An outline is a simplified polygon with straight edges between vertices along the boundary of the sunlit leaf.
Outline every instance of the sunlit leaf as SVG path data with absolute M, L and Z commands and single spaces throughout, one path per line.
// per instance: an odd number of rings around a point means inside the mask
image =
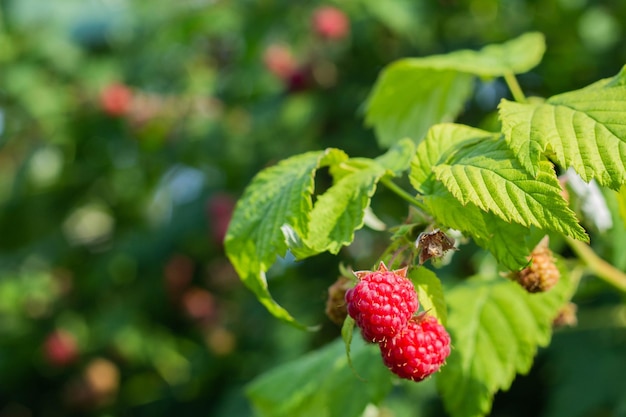
M 418 144 L 431 126 L 436 123 L 453 121 L 462 110 L 464 104 L 471 94 L 475 77 L 492 77 L 515 73 L 523 73 L 535 67 L 540 61 L 545 50 L 545 41 L 543 35 L 536 33 L 528 33 L 503 44 L 487 46 L 478 51 L 464 50 L 421 58 L 408 58 L 399 60 L 386 67 L 379 77 L 368 99 L 366 124 L 374 127 L 380 146 L 389 146 L 404 137 L 409 137 Z
M 555 230 L 586 240 L 584 232 L 560 195 L 560 188 L 552 168 L 545 164 L 541 178 L 535 179 L 526 174 L 504 143 L 496 134 L 457 124 L 442 124 L 432 127 L 425 140 L 419 144 L 411 166 L 410 177 L 411 183 L 422 195 L 422 201 L 439 224 L 459 230 L 472 237 L 477 244 L 493 253 L 497 260 L 509 269 L 518 269 L 526 263 L 529 250 L 537 243 L 530 226 L 546 230 Z
M 626 102 L 626 68 L 612 79 L 598 82 L 585 88 L 551 97 L 545 103 L 537 104 L 516 103 L 504 100 L 500 103 L 499 112 L 505 137 L 511 148 L 524 168 L 534 176 L 539 174 L 543 153 L 549 153 L 551 158 L 564 168 L 573 167 L 586 182 L 595 179 L 601 185 L 616 189 L 626 182 Z
M 354 238 L 354 232 L 363 226 L 363 221 L 365 208 L 369 206 L 371 197 L 376 189 L 377 181 L 387 172 L 377 164 L 372 163 L 368 168 L 359 170 L 343 177 L 323 194 L 319 196 L 311 213 L 308 234 L 306 241 L 307 245 L 319 253 L 325 251 L 336 253 L 345 245 L 351 243 Z
M 435 317 L 444 325 L 446 325 L 447 319 L 447 308 L 442 287 L 441 282 L 434 272 L 422 266 L 421 266 L 410 271 L 408 275 L 415 287 L 418 295 L 418 299 L 422 310 Z
M 274 301 L 269 292 L 266 280 L 265 273 L 278 257 L 286 254 L 287 246 L 281 226 L 287 225 L 301 236 L 306 236 L 308 231 L 309 215 L 312 209 L 311 195 L 314 187 L 313 177 L 317 168 L 346 159 L 346 155 L 339 150 L 331 149 L 321 152 L 311 152 L 289 158 L 274 166 L 261 171 L 253 180 L 237 204 L 224 242 L 227 255 L 242 280 L 273 315 L 292 324 L 298 324 L 290 314 Z
M 446 294 L 449 309 L 448 328 L 451 335 L 453 348 L 445 366 L 437 377 L 437 382 L 445 407 L 452 417 L 484 416 L 489 413 L 495 393 L 500 390 L 508 390 L 517 373 L 524 374 L 529 371 L 538 348 L 548 344 L 552 333 L 552 322 L 561 307 L 572 296 L 574 284 L 561 266 L 561 280 L 551 291 L 540 294 L 528 294 L 516 283 L 500 278 L 488 279 L 477 277 L 455 287 Z
M 483 210 L 491 212 L 508 222 L 514 222 L 528 227 L 532 225 L 545 230 L 552 230 L 580 240 L 588 240 L 584 230 L 578 223 L 575 215 L 561 195 L 561 188 L 551 164 L 545 160 L 540 163 L 536 178 L 531 177 L 523 168 L 505 142 L 498 137 L 483 135 L 483 140 L 459 150 L 447 161 L 432 167 L 435 177 L 442 182 L 451 193 L 464 205 L 471 202 Z

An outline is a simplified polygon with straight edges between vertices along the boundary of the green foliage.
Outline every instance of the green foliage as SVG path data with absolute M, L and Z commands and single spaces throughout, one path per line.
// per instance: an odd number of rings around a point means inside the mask
M 456 286 L 446 293 L 446 298 L 450 311 L 448 326 L 453 342 L 453 349 L 446 365 L 437 376 L 437 382 L 447 411 L 454 417 L 487 415 L 490 411 L 494 393 L 501 389 L 508 390 L 517 373 L 528 373 L 538 348 L 548 344 L 552 333 L 552 322 L 562 305 L 570 299 L 577 283 L 569 277 L 566 270 L 561 267 L 562 276 L 558 285 L 550 291 L 539 295 L 526 293 L 521 287 L 512 282 L 492 277 L 474 277 Z
M 300 326 L 291 315 L 273 300 L 269 292 L 265 274 L 277 257 L 284 256 L 289 248 L 295 256 L 301 259 L 326 251 L 336 254 L 344 246 L 352 242 L 355 231 L 363 226 L 364 213 L 381 177 L 399 172 L 408 167 L 413 146 L 410 141 L 401 141 L 386 154 L 375 160 L 364 158 L 347 159 L 347 155 L 337 149 L 329 149 L 324 152 L 312 152 L 286 159 L 277 165 L 261 171 L 251 183 L 237 205 L 225 239 L 226 252 L 242 280 L 256 295 L 273 315 L 283 320 Z M 312 203 L 315 170 L 328 165 L 335 183 Z
M 473 143 L 460 144 L 452 156 L 443 155 L 440 159 L 441 163 L 431 166 L 435 178 L 443 183 L 450 193 L 464 205 L 472 203 L 484 211 L 493 213 L 507 222 L 515 222 L 527 227 L 534 226 L 548 230 L 552 230 L 577 239 L 587 240 L 587 236 L 577 221 L 573 212 L 567 206 L 567 202 L 560 196 L 561 189 L 551 164 L 545 161 L 540 164 L 538 173 L 533 177 L 529 176 L 516 161 L 514 155 L 503 141 L 498 137 L 485 132 L 477 139 L 473 131 L 466 140 Z
M 622 326 L 594 329 L 590 328 L 576 332 L 565 332 L 555 335 L 547 354 L 551 367 L 558 371 L 550 382 L 548 402 L 545 415 L 552 417 L 578 417 L 596 414 L 608 409 L 618 410 L 617 414 L 626 408 L 626 399 L 623 394 L 626 390 L 626 382 L 623 377 L 626 367 L 623 350 L 623 340 L 626 335 Z M 617 317 L 625 312 L 623 304 L 614 310 L 605 311 L 603 317 Z M 590 382 L 609 381 L 608 384 Z
M 545 51 L 545 40 L 541 34 L 531 33 L 500 45 L 490 45 L 477 52 L 466 50 L 424 58 L 410 58 L 397 61 L 383 71 L 368 100 L 366 123 L 374 126 L 381 146 L 394 146 L 388 153 L 378 158 L 334 158 L 328 165 L 334 183 L 311 204 L 312 177 L 307 176 L 307 187 L 286 187 L 284 177 L 295 179 L 318 166 L 319 162 L 302 171 L 301 155 L 282 162 L 287 169 L 269 168 L 252 182 L 238 207 L 253 207 L 259 197 L 251 198 L 256 192 L 287 203 L 305 197 L 307 204 L 296 206 L 304 218 L 297 221 L 283 213 L 297 212 L 280 208 L 280 221 L 274 220 L 271 206 L 263 205 L 258 221 L 268 221 L 275 231 L 265 230 L 275 243 L 259 251 L 267 261 L 261 269 L 263 273 L 272 258 L 289 248 L 299 259 L 327 251 L 334 254 L 354 240 L 354 231 L 363 227 L 363 217 L 380 181 L 421 211 L 421 216 L 432 220 L 431 226 L 455 228 L 489 251 L 501 266 L 514 271 L 528 265 L 530 252 L 545 234 L 552 233 L 567 239 L 590 240 L 565 198 L 550 157 L 563 166 L 583 170 L 583 180 L 598 179 L 599 183 L 615 188 L 623 184 L 621 103 L 625 98 L 622 76 L 598 82 L 585 89 L 555 96 L 540 104 L 515 103 L 503 100 L 499 108 L 503 132 L 491 132 L 459 124 L 439 122 L 455 118 L 470 94 L 475 77 L 505 77 L 517 100 L 525 100 L 512 74 L 527 72 L 539 63 Z M 530 295 L 517 284 L 498 276 L 496 264 L 485 260 L 476 276 L 445 289 L 436 274 L 424 267 L 413 268 L 408 275 L 414 283 L 423 310 L 448 325 L 453 341 L 453 351 L 436 380 L 446 409 L 454 417 L 488 415 L 496 392 L 509 389 L 516 375 L 529 372 L 538 348 L 549 344 L 553 321 L 562 306 L 571 298 L 577 284 L 562 263 L 558 265 L 562 279 L 556 287 L 543 295 Z M 309 402 L 302 401 L 306 393 L 291 386 L 281 404 L 276 394 L 279 382 L 287 374 L 306 374 L 319 371 L 311 361 L 325 361 L 324 356 L 312 356 L 306 360 L 285 367 L 257 381 L 249 392 L 262 415 L 306 414 L 331 415 L 345 407 L 340 403 L 326 410 L 326 406 L 339 400 L 328 397 L 325 388 Z M 240 243 L 256 235 L 252 211 L 247 214 L 238 208 L 229 232 L 230 242 L 226 248 L 232 260 L 254 266 L 237 252 L 248 253 Z M 415 256 L 398 257 L 401 251 L 415 251 L 411 234 L 416 224 L 410 223 L 400 226 L 385 254 L 395 262 Z M 352 347 L 355 322 L 347 317 L 341 330 L 348 363 L 356 354 Z M 408 178 L 417 195 L 402 190 L 389 180 L 408 172 Z M 322 387 L 327 387 L 326 374 L 312 376 Z M 361 411 L 370 398 L 348 413 Z M 282 226 L 285 240 L 282 244 L 277 229 Z
M 551 166 L 546 161 L 543 165 L 542 177 L 535 179 L 525 173 L 503 141 L 495 134 L 458 124 L 443 124 L 433 126 L 425 139 L 418 147 L 411 166 L 410 177 L 411 183 L 422 195 L 423 202 L 439 223 L 462 231 L 472 236 L 479 245 L 491 251 L 502 264 L 511 269 L 517 269 L 526 264 L 528 251 L 536 242 L 531 236 L 531 226 L 563 232 L 581 239 L 586 239 L 584 232 L 560 195 L 560 189 Z
M 620 73 L 613 78 L 600 81 L 582 89 L 557 95 L 549 98 L 543 103 L 532 104 L 518 103 L 503 100 L 499 107 L 499 113 L 506 139 L 517 158 L 527 171 L 534 176 L 538 176 L 542 162 L 542 155 L 547 154 L 564 168 L 573 167 L 586 182 L 596 179 L 600 185 L 618 189 L 626 180 L 626 129 L 623 122 L 626 112 L 626 69 L 622 69 Z
M 545 41 L 543 35 L 536 33 L 530 33 L 500 45 L 490 45 L 478 51 L 462 50 L 443 55 L 438 55 L 421 58 L 409 58 L 397 61 L 388 66 L 379 77 L 368 100 L 366 123 L 374 127 L 380 146 L 387 147 L 403 137 L 410 137 L 418 144 L 432 124 L 454 120 L 471 94 L 475 76 L 492 77 L 527 72 L 539 63 L 545 51 Z
M 421 310 L 435 317 L 446 327 L 447 322 L 447 306 L 441 282 L 435 273 L 423 267 L 419 267 L 410 271 L 408 275 L 416 288 Z
M 267 169 L 258 174 L 238 203 L 233 215 L 224 243 L 230 259 L 242 280 L 257 296 L 260 301 L 276 316 L 286 321 L 295 323 L 294 319 L 272 299 L 267 286 L 265 273 L 275 261 L 277 256 L 285 256 L 287 248 L 281 227 L 287 225 L 301 235 L 308 236 L 308 218 L 312 208 L 311 196 L 314 184 L 313 179 L 316 169 L 348 158 L 341 151 L 330 149 L 324 152 L 312 152 L 287 159 L 275 166 Z
M 404 417 L 441 415 L 438 401 L 454 399 L 436 393 L 436 380 L 399 383 L 382 365 L 375 346 L 365 345 L 351 319 L 344 322 L 342 353 L 339 329 L 323 318 L 324 295 L 339 262 L 365 270 L 382 259 L 398 268 L 409 262 L 422 308 L 449 322 L 458 337 L 471 333 L 464 323 L 491 329 L 488 310 L 475 305 L 473 287 L 491 295 L 520 293 L 494 270 L 525 267 L 529 251 L 548 230 L 553 251 L 568 255 L 567 266 L 588 271 L 574 299 L 579 305 L 579 326 L 560 333 L 546 350 L 541 349 L 530 375 L 497 399 L 492 413 L 508 416 L 618 414 L 624 409 L 623 384 L 614 384 L 624 360 L 623 301 L 603 275 L 613 267 L 574 258 L 564 234 L 581 232 L 555 195 L 555 178 L 546 161 L 555 162 L 557 174 L 568 166 L 614 190 L 602 189 L 614 226 L 599 231 L 584 196 L 566 185 L 569 204 L 588 231 L 593 252 L 624 270 L 625 220 L 623 106 L 624 74 L 590 84 L 617 71 L 626 61 L 626 51 L 619 41 L 626 17 L 622 2 L 526 1 L 417 2 L 410 0 L 332 2 L 349 18 L 350 30 L 343 39 L 329 39 L 315 32 L 311 18 L 323 2 L 167 1 L 2 0 L 0 8 L 0 383 L 0 415 L 73 415 L 194 415 L 229 416 L 262 415 L 370 415 L 375 404 L 380 414 Z M 414 267 L 419 232 L 449 227 L 463 231 L 450 263 Z M 517 371 L 509 365 L 481 377 L 491 388 L 463 398 L 469 409 L 487 408 L 493 391 L 504 388 Z M 290 324 L 320 323 L 319 332 L 303 332 L 274 319 L 255 298 Z M 222 242 L 237 197 L 243 194 L 226 248 Z M 456 121 L 488 130 L 475 130 L 476 143 L 464 142 L 467 126 L 436 123 Z M 257 378 L 248 386 L 252 404 L 245 399 L 244 384 L 276 365 L 286 368 Z M 518 81 L 527 93 L 550 98 L 524 98 L 512 75 L 526 73 Z M 454 355 L 465 359 L 467 344 L 454 342 Z M 276 45 L 288 59 L 269 65 Z M 242 191 L 259 170 L 258 190 Z M 431 155 L 415 149 L 430 138 Z M 466 277 L 476 275 L 491 279 L 488 286 Z M 524 293 L 510 303 L 527 307 Z M 531 342 L 520 356 L 531 362 Z M 508 157 L 517 174 L 502 169 Z M 528 341 L 545 331 L 529 329 Z M 500 44 L 526 30 L 536 31 Z M 325 251 L 336 255 L 306 259 Z M 376 143 L 390 151 L 380 156 Z M 236 272 L 246 274 L 241 286 Z M 507 325 L 499 314 L 494 323 Z
M 361 338 L 353 342 L 351 356 L 354 369 L 350 366 L 341 340 L 337 340 L 321 349 L 278 367 L 252 382 L 247 389 L 247 393 L 259 415 L 270 417 L 311 416 L 336 417 L 359 417 L 369 403 L 379 403 L 391 388 L 391 378 L 387 370 L 382 364 L 377 346 L 365 343 Z M 355 371 L 364 378 L 357 378 Z

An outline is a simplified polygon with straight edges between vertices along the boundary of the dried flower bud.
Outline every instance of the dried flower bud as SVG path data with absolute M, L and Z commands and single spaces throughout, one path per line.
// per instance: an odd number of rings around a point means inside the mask
M 416 242 L 417 249 L 419 250 L 419 264 L 422 264 L 431 258 L 441 258 L 449 250 L 457 250 L 454 246 L 455 240 L 447 235 L 439 229 L 436 229 L 430 232 L 424 232 L 419 235 Z

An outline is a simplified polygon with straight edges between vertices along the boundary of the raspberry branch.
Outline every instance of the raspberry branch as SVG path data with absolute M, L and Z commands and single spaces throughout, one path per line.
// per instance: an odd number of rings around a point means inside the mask
M 595 253 L 591 247 L 583 242 L 578 241 L 571 238 L 567 238 L 566 241 L 579 258 L 596 276 L 624 293 L 626 293 L 626 274 L 619 270 L 609 263 L 602 259 Z

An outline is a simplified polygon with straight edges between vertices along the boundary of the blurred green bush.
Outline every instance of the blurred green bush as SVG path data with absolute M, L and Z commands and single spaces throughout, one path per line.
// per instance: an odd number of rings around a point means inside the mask
M 381 68 L 398 57 L 426 55 L 502 41 L 534 29 L 546 34 L 549 50 L 540 68 L 519 78 L 527 92 L 548 95 L 574 89 L 615 73 L 626 61 L 626 3 L 617 1 L 556 0 L 538 1 L 454 0 L 426 1 L 394 0 L 331 1 L 348 19 L 316 24 L 315 11 L 324 3 L 281 0 L 80 1 L 0 0 L 0 416 L 133 415 L 181 415 L 240 416 L 252 414 L 241 387 L 264 371 L 334 339 L 339 329 L 323 316 L 326 289 L 338 275 L 336 260 L 324 256 L 296 265 L 286 258 L 272 276 L 273 293 L 303 320 L 324 325 L 319 333 L 302 333 L 274 321 L 239 282 L 222 251 L 221 242 L 234 202 L 248 181 L 262 167 L 299 152 L 331 146 L 345 149 L 350 155 L 371 156 L 380 153 L 371 131 L 364 126 L 360 109 Z M 478 99 L 467 104 L 462 121 L 490 126 L 494 108 L 507 90 L 498 80 L 478 83 Z M 520 415 L 538 402 L 554 415 L 561 415 L 565 392 L 576 396 L 585 388 L 568 384 L 516 409 L 515 389 L 496 405 L 494 414 Z M 376 239 L 363 229 L 355 247 L 342 254 L 344 261 L 365 269 L 377 255 Z M 399 416 L 430 415 L 440 410 L 425 399 L 419 411 L 406 411 L 406 404 L 392 396 L 389 405 Z M 557 354 L 568 347 L 562 341 L 548 351 L 564 370 L 579 358 L 581 346 L 564 357 Z M 382 218 L 401 215 L 402 203 L 392 199 L 374 207 Z M 589 415 L 615 404 L 614 396 L 591 401 L 577 415 Z M 619 364 L 615 347 L 625 344 L 623 327 L 606 349 Z M 592 288 L 585 295 L 588 305 L 602 304 L 602 289 Z M 605 327 L 591 320 L 588 328 Z

